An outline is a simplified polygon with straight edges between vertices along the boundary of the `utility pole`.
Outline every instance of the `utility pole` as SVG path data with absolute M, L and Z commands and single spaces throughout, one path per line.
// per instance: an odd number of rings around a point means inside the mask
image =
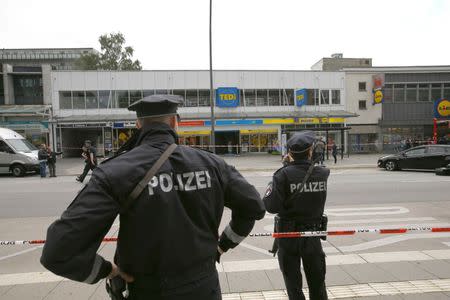
M 212 0 L 210 0 L 210 4 L 209 25 L 209 44 L 210 66 L 210 96 L 211 118 L 211 136 L 210 141 L 212 148 L 212 152 L 216 154 L 215 135 L 215 124 L 214 103 L 214 91 L 213 82 L 212 61 Z

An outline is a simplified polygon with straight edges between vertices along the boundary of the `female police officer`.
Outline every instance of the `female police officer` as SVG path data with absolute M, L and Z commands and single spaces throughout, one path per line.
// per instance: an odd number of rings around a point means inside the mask
M 279 232 L 315 231 L 321 229 L 321 224 L 327 192 L 327 181 L 329 174 L 329 170 L 323 167 L 311 166 L 311 159 L 315 137 L 312 131 L 304 131 L 293 135 L 287 142 L 289 152 L 287 165 L 276 171 L 263 199 L 268 212 L 278 214 L 279 219 L 277 228 Z M 327 294 L 325 286 L 325 255 L 322 248 L 320 237 L 308 237 L 304 238 L 282 238 L 278 240 L 278 259 L 290 300 L 305 299 L 302 289 L 301 261 L 303 261 L 304 269 L 309 288 L 310 300 L 327 299 Z M 312 172 L 303 186 L 304 179 L 310 167 Z
M 105 277 L 121 276 L 129 282 L 130 299 L 222 299 L 215 263 L 223 252 L 238 245 L 251 231 L 256 220 L 263 218 L 265 211 L 259 193 L 241 175 L 238 171 L 216 155 L 201 150 L 179 145 L 170 156 L 135 201 L 123 212 L 123 202 L 169 146 L 177 142 L 177 106 L 182 103 L 182 97 L 171 95 L 152 95 L 132 104 L 129 109 L 137 112 L 138 123 L 141 127 L 119 155 L 103 163 L 94 170 L 91 180 L 57 221 L 50 226 L 47 233 L 47 239 L 40 262 L 50 271 L 73 280 L 94 283 Z M 103 238 L 109 230 L 120 211 L 119 239 L 114 264 L 96 253 Z M 225 204 L 232 210 L 231 221 L 219 238 L 218 229 Z

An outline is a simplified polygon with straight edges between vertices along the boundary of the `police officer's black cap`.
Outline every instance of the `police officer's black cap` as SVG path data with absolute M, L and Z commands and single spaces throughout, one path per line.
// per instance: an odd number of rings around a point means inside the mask
M 294 153 L 299 153 L 303 152 L 307 150 L 312 146 L 316 140 L 316 138 L 314 132 L 310 131 L 303 131 L 301 132 L 295 133 L 287 142 L 287 146 L 289 150 L 290 151 Z
M 178 105 L 183 103 L 183 97 L 176 95 L 170 95 L 166 94 L 164 95 L 153 95 L 145 97 L 142 99 L 135 102 L 128 107 L 128 110 L 136 112 L 138 118 L 163 116 L 170 115 L 174 115 L 177 113 L 177 109 Z

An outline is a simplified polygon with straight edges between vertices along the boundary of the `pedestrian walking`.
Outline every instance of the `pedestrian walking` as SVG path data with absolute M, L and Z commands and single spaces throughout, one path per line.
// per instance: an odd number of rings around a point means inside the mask
M 96 149 L 92 145 L 90 140 L 86 140 L 83 147 L 82 148 L 82 152 L 81 156 L 83 157 L 85 162 L 85 166 L 83 170 L 83 171 L 84 172 L 75 179 L 81 183 L 82 183 L 90 170 L 94 170 L 97 166 Z
M 336 165 L 337 161 L 338 149 L 336 144 L 334 143 L 333 142 L 332 149 L 332 155 L 334 159 L 334 162 Z
M 49 177 L 56 177 L 56 156 L 62 154 L 62 152 L 54 152 L 50 146 L 47 146 L 47 152 L 48 156 L 47 161 L 48 166 L 50 175 Z
M 46 177 L 46 173 L 48 154 L 45 144 L 41 144 L 38 153 L 38 157 L 40 169 L 40 174 L 41 178 L 45 178 Z
M 221 299 L 221 293 L 215 264 L 226 251 L 237 246 L 251 231 L 256 220 L 263 218 L 265 211 L 258 191 L 244 179 L 238 171 L 216 155 L 200 149 L 177 144 L 177 106 L 183 102 L 182 97 L 174 95 L 152 95 L 133 103 L 128 110 L 136 111 L 138 131 L 119 150 L 116 156 L 104 161 L 94 170 L 90 181 L 58 220 L 49 227 L 40 263 L 52 272 L 70 279 L 94 284 L 107 276 L 109 283 L 120 281 L 129 290 L 129 299 L 206 299 Z M 114 262 L 109 262 L 96 253 L 103 238 L 110 228 L 119 213 L 120 217 L 119 237 Z M 218 231 L 225 205 L 231 209 L 231 220 L 219 237 Z M 108 284 L 108 289 L 112 294 L 120 292 L 115 288 L 116 284 Z
M 323 215 L 327 192 L 327 181 L 330 172 L 327 168 L 320 166 L 315 166 L 311 160 L 315 138 L 314 133 L 309 130 L 296 134 L 289 139 L 287 143 L 289 154 L 287 164 L 275 172 L 263 199 L 265 205 L 268 212 L 278 214 L 275 218 L 276 231 L 283 232 L 315 231 L 326 230 L 326 220 Z M 277 240 L 278 246 L 278 262 L 282 272 L 288 295 L 290 300 L 305 299 L 302 287 L 301 263 L 302 263 L 309 289 L 309 299 L 315 300 L 320 299 L 328 299 L 325 284 L 325 276 L 326 270 L 325 255 L 322 248 L 320 237 L 307 237 L 305 238 L 281 238 Z

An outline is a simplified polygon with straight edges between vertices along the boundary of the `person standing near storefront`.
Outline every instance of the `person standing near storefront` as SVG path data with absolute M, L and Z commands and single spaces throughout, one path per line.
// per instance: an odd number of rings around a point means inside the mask
M 288 152 L 286 165 L 274 173 L 272 182 L 268 186 L 263 200 L 267 211 L 276 214 L 276 232 L 283 232 L 320 231 L 325 229 L 325 220 L 323 216 L 327 192 L 327 181 L 331 170 L 321 166 L 315 166 L 311 160 L 313 153 L 315 138 L 313 131 L 304 131 L 293 136 L 287 142 Z M 315 300 L 323 300 L 328 299 L 325 283 L 326 263 L 320 237 L 305 237 L 301 238 L 278 238 L 278 259 L 280 268 L 282 272 L 288 295 L 290 300 L 304 300 L 305 296 L 302 290 L 302 281 L 301 266 L 302 262 L 309 289 L 309 298 Z
M 332 148 L 332 155 L 334 159 L 334 163 L 336 164 L 337 162 L 337 158 L 338 150 L 336 144 L 337 143 L 333 143 Z
M 48 155 L 47 162 L 49 170 L 50 176 L 48 177 L 56 177 L 56 156 L 62 154 L 62 152 L 53 152 L 50 146 L 47 146 L 47 151 Z
M 48 155 L 48 154 L 45 143 L 40 145 L 40 149 L 38 152 L 38 157 L 40 168 L 40 174 L 41 178 L 47 177 L 46 176 L 46 171 Z

